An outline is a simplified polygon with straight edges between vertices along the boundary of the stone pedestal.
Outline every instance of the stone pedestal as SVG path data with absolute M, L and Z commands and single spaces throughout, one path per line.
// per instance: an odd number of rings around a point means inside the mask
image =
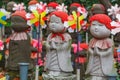
M 43 75 L 43 80 L 76 80 L 76 75 L 72 75 L 74 74 L 67 76 L 60 76 L 54 77 L 56 76 L 51 76 L 45 73 L 43 73 L 42 77 Z

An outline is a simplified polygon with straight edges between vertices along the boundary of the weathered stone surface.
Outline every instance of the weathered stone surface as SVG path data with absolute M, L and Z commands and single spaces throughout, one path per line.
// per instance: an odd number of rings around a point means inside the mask
M 43 73 L 42 77 L 43 75 L 43 80 L 76 80 L 76 75 L 73 74 L 69 76 L 56 76 L 58 77 L 54 76 L 51 76 L 45 73 Z

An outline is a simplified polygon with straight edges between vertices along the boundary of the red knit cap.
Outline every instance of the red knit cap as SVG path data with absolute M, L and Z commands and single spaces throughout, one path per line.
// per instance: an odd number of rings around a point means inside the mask
M 25 10 L 19 10 L 21 11 L 18 10 L 16 11 L 11 15 L 14 16 L 19 16 L 26 20 L 27 20 L 26 15 L 26 14 Z
M 36 0 L 32 0 L 27 4 L 32 5 L 38 3 L 38 1 Z
M 92 16 L 92 18 L 91 16 L 89 20 L 91 24 L 92 21 L 97 21 L 103 24 L 110 30 L 114 28 L 114 27 L 110 25 L 112 24 L 110 24 L 112 20 L 111 19 L 110 17 L 104 14 L 96 14 Z
M 55 15 L 58 17 L 60 17 L 63 23 L 65 22 L 63 21 L 68 21 L 68 14 L 66 12 L 60 11 L 55 11 L 51 13 L 50 16 Z
M 78 3 L 73 3 L 69 6 L 71 7 L 76 6 L 74 7 L 79 7 L 82 6 Z
M 48 7 L 51 7 L 56 8 L 59 4 L 55 2 L 50 2 L 48 5 Z

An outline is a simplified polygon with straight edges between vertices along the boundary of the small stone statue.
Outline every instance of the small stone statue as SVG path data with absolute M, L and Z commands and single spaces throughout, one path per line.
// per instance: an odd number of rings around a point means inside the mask
M 45 67 L 46 73 L 43 74 L 43 79 L 46 80 L 76 80 L 76 76 L 72 74 L 73 69 L 71 59 L 71 45 L 72 39 L 70 35 L 66 32 L 66 27 L 68 26 L 64 25 L 65 21 L 67 21 L 67 17 L 68 17 L 67 13 L 66 13 L 62 11 L 55 11 L 50 14 L 49 28 L 51 31 L 52 32 L 48 35 L 46 43 L 46 48 L 47 52 L 46 57 L 46 63 Z
M 64 22 L 67 21 L 67 17 L 68 17 L 67 13 L 60 11 L 56 11 L 52 13 L 51 12 L 50 18 L 49 27 L 52 32 L 48 35 L 46 45 L 47 51 L 46 60 L 47 58 L 46 63 L 45 69 L 46 67 L 46 69 L 49 73 L 49 75 L 58 76 L 63 75 L 65 76 L 66 74 L 66 76 L 70 74 L 73 70 L 71 60 L 71 52 L 70 54 L 71 48 L 71 40 L 72 42 L 71 36 L 67 33 L 65 31 L 66 29 L 64 25 Z
M 91 23 L 90 31 L 91 35 L 92 33 L 93 38 L 90 40 L 89 45 L 89 60 L 86 72 L 86 74 L 89 74 L 90 76 L 90 80 L 108 80 L 108 76 L 110 76 L 112 72 L 113 68 L 114 70 L 113 63 L 114 65 L 113 60 L 114 60 L 113 55 L 113 43 L 111 39 L 109 38 L 111 31 L 112 27 L 113 28 L 110 24 L 111 20 L 110 17 L 106 16 L 108 15 L 102 14 L 96 14 L 91 17 L 90 18 L 90 25 Z
M 24 9 L 20 9 L 19 11 L 19 9 L 15 11 L 11 16 L 11 26 L 14 31 L 10 36 L 9 44 L 8 51 L 9 49 L 9 54 L 7 68 L 10 70 L 19 70 L 19 66 L 18 63 L 28 63 L 30 64 L 29 69 L 32 69 L 33 67 L 33 63 L 31 58 L 30 57 L 30 56 L 32 52 L 31 42 L 30 39 L 31 41 L 30 37 L 27 32 L 28 28 L 29 28 L 27 24 L 27 19 L 25 15 L 26 15 L 26 13 Z

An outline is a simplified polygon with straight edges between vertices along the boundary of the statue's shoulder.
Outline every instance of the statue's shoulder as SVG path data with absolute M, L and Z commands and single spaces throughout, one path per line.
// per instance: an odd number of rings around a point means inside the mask
M 72 39 L 70 34 L 69 33 L 65 33 L 63 34 L 65 39 L 66 41 L 67 39 L 67 41 Z

